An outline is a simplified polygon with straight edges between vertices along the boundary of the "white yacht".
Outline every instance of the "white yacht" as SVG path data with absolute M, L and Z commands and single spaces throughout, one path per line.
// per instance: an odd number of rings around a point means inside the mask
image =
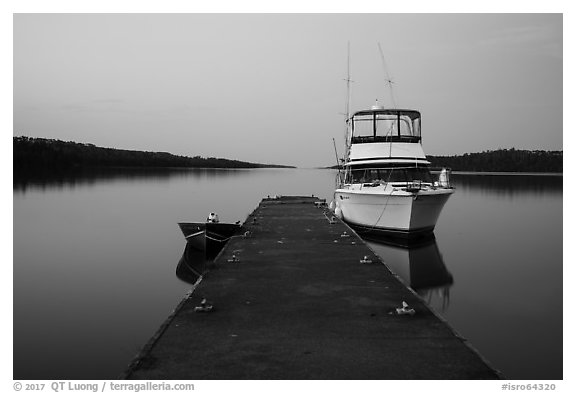
M 429 169 L 431 164 L 426 158 L 421 143 L 421 113 L 415 110 L 401 109 L 386 109 L 377 104 L 370 109 L 356 112 L 347 119 L 346 148 L 343 171 L 339 171 L 333 205 L 335 214 L 353 227 L 360 233 L 376 233 L 381 232 L 407 237 L 433 231 L 442 209 L 448 199 L 454 192 L 449 182 L 449 170 L 443 168 L 437 180 L 433 180 Z

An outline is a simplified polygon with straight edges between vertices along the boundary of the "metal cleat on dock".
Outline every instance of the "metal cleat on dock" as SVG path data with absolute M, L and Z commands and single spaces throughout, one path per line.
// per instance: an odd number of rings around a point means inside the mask
M 360 260 L 360 263 L 363 264 L 371 264 L 372 262 L 372 260 L 367 257 L 369 256 L 365 255 L 363 259 Z
M 347 233 L 345 230 L 341 236 L 342 238 L 347 237 L 351 236 L 348 234 Z
M 206 298 L 203 298 L 199 306 L 196 306 L 194 309 L 195 312 L 209 312 L 213 310 L 213 305 L 208 304 Z
M 239 260 L 234 253 L 231 258 L 226 261 L 231 262 L 239 262 Z
M 408 304 L 404 301 L 402 303 L 402 307 L 400 308 L 396 308 L 396 314 L 399 315 L 413 315 L 415 314 L 415 310 L 412 308 L 410 308 Z

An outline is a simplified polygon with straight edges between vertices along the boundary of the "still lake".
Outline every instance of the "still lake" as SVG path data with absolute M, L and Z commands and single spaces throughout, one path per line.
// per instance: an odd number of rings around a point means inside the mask
M 263 197 L 270 195 L 315 195 L 331 201 L 336 171 L 312 169 L 213 170 L 182 169 L 178 170 L 114 170 L 22 181 L 15 178 L 13 191 L 14 379 L 110 379 L 118 377 L 192 286 L 177 278 L 175 272 L 185 247 L 185 241 L 177 225 L 180 221 L 203 221 L 209 212 L 216 211 L 222 222 L 243 221 Z M 435 242 L 408 250 L 385 244 L 369 243 L 391 269 L 414 288 L 442 317 L 508 379 L 562 379 L 563 331 L 562 176 L 463 174 L 454 173 L 451 179 L 456 191 L 445 207 L 435 231 Z

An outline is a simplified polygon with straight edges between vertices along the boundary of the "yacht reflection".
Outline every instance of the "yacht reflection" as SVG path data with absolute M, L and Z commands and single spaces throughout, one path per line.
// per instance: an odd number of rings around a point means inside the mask
M 380 256 L 386 265 L 396 274 L 400 277 L 431 306 L 440 311 L 445 311 L 449 305 L 450 288 L 454 283 L 453 277 L 446 267 L 436 241 L 433 233 L 415 242 L 406 243 L 393 238 L 379 237 L 362 237 L 373 251 Z
M 183 281 L 194 285 L 203 274 L 209 269 L 213 262 L 215 255 L 208 253 L 208 254 L 203 250 L 199 250 L 191 243 L 187 242 L 184 250 L 176 269 L 176 274 L 177 278 Z

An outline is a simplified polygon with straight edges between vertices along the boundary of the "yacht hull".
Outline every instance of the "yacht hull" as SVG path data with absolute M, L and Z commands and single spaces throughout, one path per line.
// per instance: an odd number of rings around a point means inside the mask
M 337 189 L 335 193 L 336 209 L 343 220 L 354 228 L 360 233 L 382 232 L 387 234 L 405 237 L 416 236 L 432 232 L 435 227 L 440 214 L 446 202 L 454 191 L 453 189 L 439 189 L 412 193 L 403 191 L 386 193 L 380 192 L 365 192 L 361 190 L 355 190 Z

